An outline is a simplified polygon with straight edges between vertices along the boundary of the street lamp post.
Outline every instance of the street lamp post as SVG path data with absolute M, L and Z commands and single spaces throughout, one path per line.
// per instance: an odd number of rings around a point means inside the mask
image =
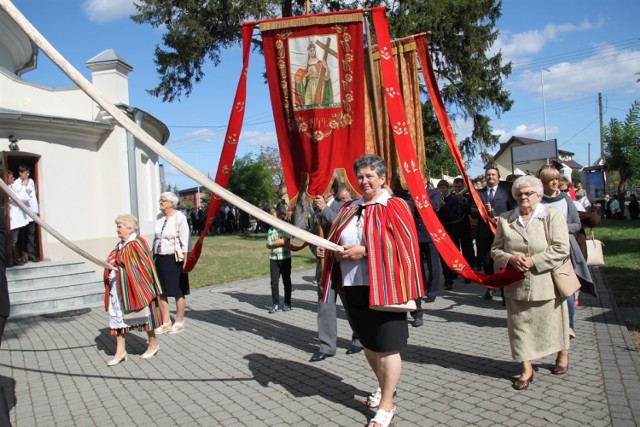
M 545 143 L 547 140 L 547 131 L 546 110 L 545 95 L 544 91 L 544 87 L 543 70 L 549 72 L 551 70 L 541 67 L 540 72 L 541 88 L 542 96 L 543 116 L 544 138 Z
M 543 116 L 543 122 L 544 142 L 548 141 L 547 140 L 547 130 L 546 109 L 546 104 L 545 100 L 544 87 L 543 70 L 549 72 L 550 72 L 550 70 L 546 68 L 541 67 L 540 71 L 541 87 L 542 96 Z M 549 158 L 547 158 L 546 161 L 547 165 L 550 164 Z

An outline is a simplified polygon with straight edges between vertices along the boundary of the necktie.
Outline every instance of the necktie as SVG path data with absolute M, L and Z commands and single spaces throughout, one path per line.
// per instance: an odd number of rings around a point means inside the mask
M 494 196 L 494 190 L 495 189 L 491 188 L 489 190 L 488 202 L 491 203 L 493 202 Z

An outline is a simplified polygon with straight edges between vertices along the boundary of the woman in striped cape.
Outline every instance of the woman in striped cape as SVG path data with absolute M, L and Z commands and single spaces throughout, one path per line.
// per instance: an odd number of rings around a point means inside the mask
M 158 297 L 162 292 L 149 247 L 146 241 L 136 233 L 139 223 L 135 216 L 128 214 L 123 214 L 116 217 L 117 233 L 120 240 L 113 251 L 108 255 L 107 262 L 115 267 L 115 270 L 105 270 L 104 276 L 105 290 L 105 308 L 108 312 L 111 334 L 116 336 L 116 352 L 114 358 L 107 362 L 107 366 L 113 366 L 128 358 L 125 346 L 125 337 L 127 332 L 131 330 L 146 331 L 148 335 L 148 348 L 140 358 L 145 359 L 153 357 L 159 350 L 159 344 L 153 330 L 163 323 L 162 318 L 158 305 Z

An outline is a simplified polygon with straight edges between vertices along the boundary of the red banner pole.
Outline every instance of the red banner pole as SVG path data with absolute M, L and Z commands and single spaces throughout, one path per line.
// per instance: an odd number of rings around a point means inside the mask
M 246 102 L 246 92 L 248 70 L 252 35 L 255 26 L 255 22 L 243 23 L 243 65 L 232 109 L 220 159 L 215 179 L 215 182 L 223 188 L 227 187 L 232 169 L 243 122 Z M 211 193 L 205 225 L 196 243 L 189 254 L 187 263 L 183 271 L 188 272 L 192 270 L 198 262 L 201 252 L 204 239 L 212 225 L 219 210 L 222 205 L 222 198 L 218 197 Z

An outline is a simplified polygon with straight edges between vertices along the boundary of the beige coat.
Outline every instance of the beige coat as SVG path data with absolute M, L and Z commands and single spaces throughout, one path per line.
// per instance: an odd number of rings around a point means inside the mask
M 565 217 L 558 211 L 549 207 L 545 207 L 543 215 L 547 216 L 549 225 L 548 234 L 550 243 L 547 242 L 544 227 L 546 222 L 541 218 L 532 218 L 526 230 L 518 221 L 514 211 L 507 212 L 499 217 L 495 239 L 491 251 L 491 256 L 501 267 L 505 267 L 512 256 L 524 254 L 531 257 L 534 265 L 530 271 L 525 274 L 525 279 L 521 282 L 504 288 L 505 297 L 521 301 L 543 301 L 555 299 L 555 292 L 550 272 L 561 265 L 564 260 L 569 256 L 569 236 Z

